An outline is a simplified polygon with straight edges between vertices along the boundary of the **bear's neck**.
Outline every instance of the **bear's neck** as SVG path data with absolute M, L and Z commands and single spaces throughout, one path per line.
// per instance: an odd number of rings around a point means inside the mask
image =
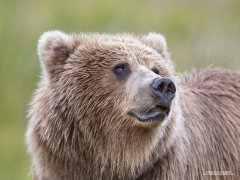
M 176 135 L 183 135 L 184 131 L 179 127 L 183 124 L 178 124 L 182 121 L 173 117 L 167 121 L 169 121 L 164 130 L 164 133 L 162 133 L 163 129 L 159 126 L 154 129 L 146 129 L 144 128 L 136 130 L 137 129 L 129 129 L 124 136 L 118 135 L 119 136 L 104 137 L 107 139 L 102 139 L 102 141 L 96 142 L 87 148 L 84 148 L 88 150 L 83 153 L 86 157 L 86 161 L 80 166 L 84 166 L 86 168 L 84 176 L 88 177 L 92 177 L 92 179 L 135 179 L 145 173 L 147 174 L 153 170 L 155 166 L 162 162 L 162 159 L 166 159 L 171 152 L 171 160 L 176 161 L 176 163 L 184 163 L 187 158 L 185 157 L 187 149 L 181 144 L 186 144 L 187 140 L 183 139 L 183 137 Z M 86 144 L 90 144 L 88 141 Z M 181 141 L 185 141 L 184 143 Z
M 42 160 L 43 163 L 49 161 L 48 165 L 43 168 L 45 172 L 49 172 L 52 180 L 56 175 L 56 179 L 64 178 L 69 179 L 135 179 L 144 173 L 150 172 L 152 168 L 170 153 L 171 153 L 171 158 L 178 162 L 184 162 L 185 148 L 181 145 L 181 137 L 176 136 L 184 132 L 181 128 L 181 119 L 175 117 L 181 117 L 178 113 L 173 114 L 171 119 L 168 119 L 168 123 L 165 127 L 159 126 L 153 129 L 143 128 L 133 128 L 125 129 L 117 133 L 111 132 L 109 135 L 97 134 L 101 137 L 96 140 L 90 136 L 85 136 L 82 134 L 90 134 L 76 129 L 72 131 L 58 132 L 51 130 L 52 134 L 47 137 L 54 137 L 54 140 L 45 142 L 55 142 L 55 146 L 52 144 L 46 144 L 42 143 L 45 148 L 43 148 L 47 155 Z M 63 134 L 63 136 L 55 137 L 54 134 Z M 54 150 L 50 148 L 54 146 Z M 72 137 L 70 142 L 69 137 Z M 56 174 L 53 172 L 59 172 Z

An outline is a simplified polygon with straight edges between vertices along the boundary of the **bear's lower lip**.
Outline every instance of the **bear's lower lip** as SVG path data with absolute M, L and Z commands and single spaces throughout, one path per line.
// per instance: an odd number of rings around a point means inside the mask
M 134 111 L 130 111 L 129 113 L 130 115 L 135 117 L 136 118 L 140 121 L 142 122 L 157 121 L 163 121 L 166 117 L 167 116 L 168 116 L 170 109 L 166 107 L 162 106 L 157 106 L 143 113 Z

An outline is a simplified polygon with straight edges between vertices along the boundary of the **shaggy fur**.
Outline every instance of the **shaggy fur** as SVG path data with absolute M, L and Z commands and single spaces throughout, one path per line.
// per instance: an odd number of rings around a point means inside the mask
M 240 73 L 211 68 L 179 76 L 175 75 L 173 66 L 168 53 L 166 41 L 162 35 L 151 33 L 146 36 L 141 37 L 125 34 L 112 35 L 100 34 L 88 34 L 70 35 L 57 31 L 44 33 L 39 41 L 38 54 L 43 68 L 41 81 L 32 101 L 29 115 L 30 119 L 26 135 L 26 140 L 29 152 L 32 157 L 33 180 L 61 180 L 120 179 L 190 179 L 239 179 L 240 167 L 240 102 Z M 175 82 L 177 90 L 176 95 L 172 102 L 170 114 L 163 122 L 158 121 L 141 122 L 127 113 L 133 109 L 144 111 L 152 106 L 155 98 L 150 90 L 149 85 L 153 79 L 160 76 L 170 78 Z M 131 73 L 128 78 L 122 81 L 116 78 L 112 71 L 113 66 L 126 61 L 130 65 Z M 226 171 L 232 173 L 231 175 L 220 175 L 210 176 L 207 171 Z M 159 75 L 150 70 L 154 67 L 159 70 Z

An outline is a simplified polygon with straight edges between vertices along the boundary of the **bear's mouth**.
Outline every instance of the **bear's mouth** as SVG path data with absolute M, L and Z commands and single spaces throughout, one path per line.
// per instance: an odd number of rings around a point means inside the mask
M 136 118 L 140 121 L 142 122 L 157 121 L 163 121 L 168 115 L 170 111 L 170 109 L 171 108 L 160 105 L 158 105 L 144 112 L 140 112 L 134 111 L 135 110 L 129 112 L 130 115 Z

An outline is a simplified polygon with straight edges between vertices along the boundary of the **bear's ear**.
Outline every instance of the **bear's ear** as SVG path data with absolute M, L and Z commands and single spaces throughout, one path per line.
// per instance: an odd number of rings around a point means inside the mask
M 51 75 L 57 72 L 62 69 L 62 67 L 69 56 L 74 50 L 76 47 L 76 42 L 74 42 L 73 37 L 66 34 L 60 31 L 49 31 L 49 32 L 42 33 L 44 34 L 40 37 L 38 44 L 38 55 L 44 70 Z
M 150 33 L 147 35 L 142 37 L 142 41 L 149 46 L 154 49 L 159 53 L 161 54 L 164 59 L 168 59 L 170 58 L 169 55 L 167 44 L 164 36 L 160 34 L 154 33 Z

